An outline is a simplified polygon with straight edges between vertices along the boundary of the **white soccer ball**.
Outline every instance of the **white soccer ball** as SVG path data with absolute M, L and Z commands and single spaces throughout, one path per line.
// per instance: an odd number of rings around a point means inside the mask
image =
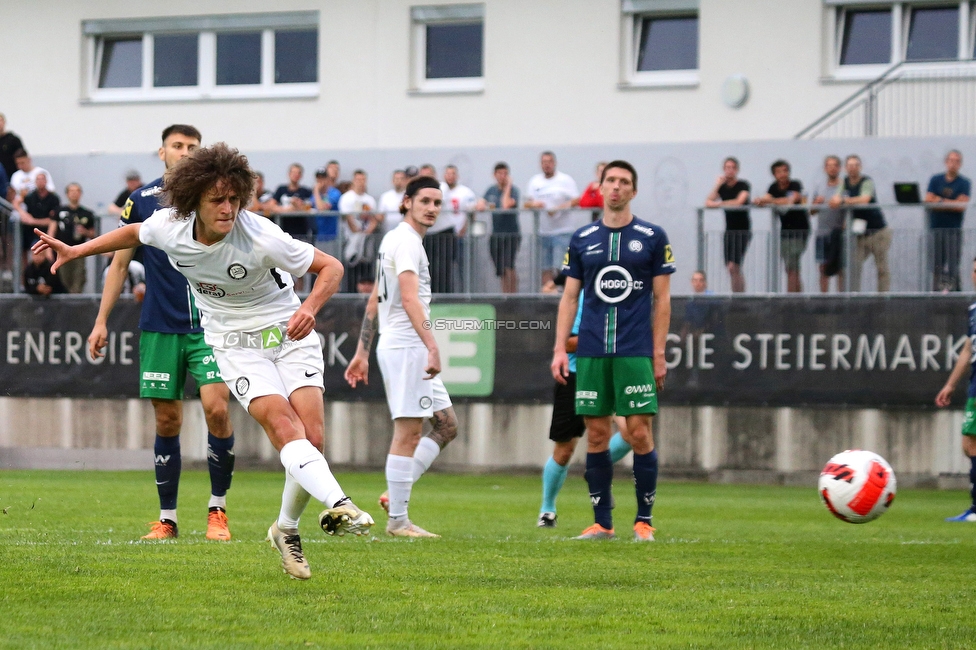
M 821 498 L 828 510 L 836 517 L 848 523 L 867 523 L 884 514 L 893 502 L 896 492 L 896 478 L 890 465 L 878 453 L 862 450 L 847 450 L 832 457 L 821 472 L 818 488 Z

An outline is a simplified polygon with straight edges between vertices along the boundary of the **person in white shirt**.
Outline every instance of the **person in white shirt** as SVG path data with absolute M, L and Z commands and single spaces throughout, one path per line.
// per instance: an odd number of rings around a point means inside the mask
M 346 272 L 345 276 L 347 292 L 356 292 L 358 284 L 373 281 L 373 265 L 379 241 L 377 231 L 380 225 L 380 220 L 376 212 L 377 208 L 376 200 L 367 193 L 367 175 L 365 171 L 358 169 L 353 172 L 352 187 L 340 197 L 338 208 L 342 216 L 343 231 L 343 259 L 346 264 Z
M 356 353 L 346 369 L 345 378 L 354 389 L 358 382 L 368 383 L 369 355 L 377 329 L 380 335 L 377 356 L 394 427 L 394 432 L 386 467 L 388 491 L 380 497 L 380 504 L 390 514 L 386 532 L 392 536 L 415 537 L 438 537 L 410 522 L 407 507 L 413 485 L 431 465 L 440 452 L 457 434 L 457 419 L 449 396 L 440 377 L 441 365 L 438 347 L 430 327 L 431 274 L 429 262 L 422 244 L 423 235 L 435 223 L 442 206 L 442 194 L 436 179 L 422 176 L 408 182 L 402 204 L 403 222 L 383 238 L 380 248 L 376 285 L 368 301 Z M 423 419 L 430 419 L 433 429 L 426 437 L 422 437 Z
M 550 151 L 541 153 L 540 162 L 542 172 L 532 177 L 527 186 L 525 208 L 545 211 L 540 213 L 538 233 L 542 287 L 553 279 L 561 266 L 572 236 L 577 227 L 568 209 L 580 195 L 576 182 L 568 174 L 556 171 L 556 156 Z
M 477 207 L 478 197 L 469 187 L 459 183 L 458 168 L 452 164 L 444 168 L 444 180 L 440 186 L 443 196 L 442 209 L 434 230 L 441 224 L 453 223 L 453 248 L 442 248 L 443 259 L 451 258 L 451 266 L 441 267 L 446 275 L 450 271 L 450 276 L 439 278 L 437 265 L 435 263 L 432 283 L 435 288 L 442 280 L 445 284 L 441 292 L 452 293 L 455 289 L 453 268 L 456 263 L 460 280 L 459 286 L 463 286 L 464 282 L 463 270 L 465 266 L 464 259 L 466 253 L 464 238 L 467 232 L 469 217 Z M 442 238 L 446 244 L 448 240 L 446 235 Z
M 394 229 L 402 220 L 402 216 L 400 212 L 400 207 L 406 185 L 408 180 L 404 170 L 398 169 L 393 172 L 392 179 L 392 188 L 383 193 L 379 198 L 378 207 L 379 216 L 382 221 L 382 225 L 383 235 Z
M 36 189 L 36 179 L 39 174 L 45 174 L 47 181 L 47 190 L 55 194 L 56 190 L 54 182 L 49 172 L 44 168 L 33 165 L 31 157 L 25 150 L 21 149 L 14 153 L 15 163 L 18 169 L 10 178 L 10 186 L 15 192 L 15 205 Z
M 254 175 L 243 155 L 223 143 L 199 149 L 164 175 L 164 197 L 171 208 L 160 209 L 142 223 L 129 224 L 78 246 L 69 246 L 41 232 L 34 250 L 52 249 L 57 255 L 54 269 L 73 259 L 144 244 L 161 249 L 194 289 L 207 343 L 212 347 L 223 379 L 242 405 L 263 427 L 287 471 L 280 515 L 269 529 L 268 538 L 281 554 L 283 569 L 297 579 L 311 577 L 298 534 L 298 520 L 312 495 L 327 507 L 319 516 L 320 526 L 329 534 L 366 534 L 374 521 L 344 494 L 323 455 L 307 439 L 324 437 L 323 375 L 324 361 L 318 338 L 314 333 L 317 313 L 338 288 L 342 273 L 342 263 L 306 243 L 293 239 L 271 221 L 243 209 L 254 190 Z M 296 296 L 291 275 L 301 276 L 309 272 L 318 275 L 304 303 Z

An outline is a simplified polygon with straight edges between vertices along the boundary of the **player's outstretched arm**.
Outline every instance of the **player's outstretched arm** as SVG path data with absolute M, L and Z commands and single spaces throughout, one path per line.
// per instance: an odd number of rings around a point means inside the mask
M 972 352 L 972 345 L 971 341 L 967 340 L 946 383 L 936 396 L 935 401 L 936 405 L 940 407 L 945 407 L 950 405 L 952 396 L 959 381 L 964 375 L 970 364 Z
M 428 319 L 419 296 L 419 277 L 415 271 L 405 271 L 398 274 L 398 280 L 401 296 L 402 306 L 415 330 L 428 351 L 428 359 L 425 371 L 429 374 L 423 379 L 430 379 L 441 372 L 441 366 L 438 347 L 431 330 L 431 323 Z
M 375 284 L 367 303 L 356 351 L 344 374 L 346 380 L 353 389 L 360 380 L 368 386 L 369 355 L 376 334 L 378 330 L 378 300 L 379 280 Z
M 121 293 L 125 282 L 128 276 L 128 270 L 136 249 L 132 248 L 117 251 L 110 264 L 103 288 L 98 313 L 92 330 L 88 338 L 90 358 L 96 359 L 102 356 L 101 350 L 106 346 L 108 334 L 107 325 L 108 319 Z M 138 296 L 135 286 L 132 293 Z
M 654 357 L 653 361 L 655 380 L 658 391 L 663 389 L 667 372 L 665 349 L 670 326 L 671 310 L 670 285 L 670 274 L 664 274 L 653 277 L 653 295 L 654 299 L 652 329 L 654 348 Z
M 287 327 L 287 336 L 293 340 L 300 340 L 304 338 L 314 330 L 317 313 L 338 289 L 344 272 L 342 264 L 339 260 L 315 248 L 314 258 L 307 272 L 318 274 L 311 291 L 297 311 L 289 320 Z
M 566 384 L 566 378 L 569 374 L 569 362 L 566 345 L 571 333 L 572 327 L 578 308 L 579 296 L 581 289 L 581 280 L 567 276 L 557 315 L 556 333 L 551 370 L 554 379 L 561 384 Z
M 37 228 L 33 231 L 39 236 L 39 241 L 32 246 L 32 251 L 43 252 L 50 249 L 56 254 L 57 258 L 52 266 L 52 271 L 56 271 L 60 266 L 69 261 L 102 253 L 137 247 L 140 243 L 139 236 L 140 224 L 136 223 L 119 228 L 76 246 L 70 246 L 60 241 Z

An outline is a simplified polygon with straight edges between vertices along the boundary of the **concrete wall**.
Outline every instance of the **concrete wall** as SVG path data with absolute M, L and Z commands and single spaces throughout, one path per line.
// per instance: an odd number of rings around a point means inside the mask
M 864 448 L 878 452 L 893 465 L 901 485 L 965 487 L 969 465 L 960 450 L 961 411 L 923 411 L 790 408 L 664 407 L 654 426 L 664 476 L 731 482 L 770 482 L 811 485 L 828 458 L 847 448 Z M 152 467 L 153 419 L 151 403 L 141 400 L 0 399 L 0 468 L 119 469 L 148 469 Z M 459 419 L 459 436 L 437 460 L 438 469 L 459 471 L 538 470 L 552 451 L 547 437 L 551 405 L 496 405 L 472 403 L 455 406 Z M 392 427 L 385 404 L 339 402 L 326 404 L 326 456 L 334 465 L 360 469 L 381 469 L 385 463 Z M 234 402 L 232 406 L 238 462 L 277 467 L 277 455 L 257 423 Z M 185 460 L 203 462 L 206 458 L 206 428 L 199 402 L 187 401 L 181 449 Z M 574 461 L 579 468 L 586 446 L 579 445 Z

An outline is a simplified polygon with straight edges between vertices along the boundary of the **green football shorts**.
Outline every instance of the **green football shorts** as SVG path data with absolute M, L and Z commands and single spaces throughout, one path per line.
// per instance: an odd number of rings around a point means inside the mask
M 622 416 L 638 414 L 657 414 L 658 406 L 652 359 L 648 357 L 577 357 L 577 381 L 575 401 L 576 413 L 580 415 L 601 417 L 616 414 Z
M 976 398 L 968 398 L 965 407 L 965 416 L 961 434 L 968 436 L 976 436 Z
M 187 371 L 193 376 L 198 386 L 207 384 L 223 382 L 213 351 L 204 341 L 204 333 L 176 334 L 142 331 L 140 339 L 140 397 L 169 400 L 183 400 Z

